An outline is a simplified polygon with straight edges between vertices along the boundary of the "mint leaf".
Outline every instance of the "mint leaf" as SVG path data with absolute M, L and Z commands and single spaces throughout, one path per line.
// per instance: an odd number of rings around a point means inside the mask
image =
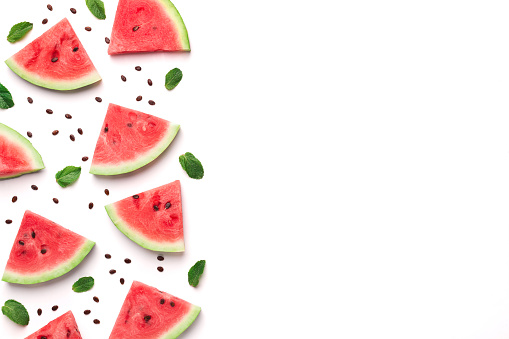
M 9 90 L 0 83 L 0 108 L 5 109 L 6 109 L 10 108 L 14 106 L 14 104 L 11 93 L 10 94 Z
M 171 90 L 175 88 L 180 82 L 182 79 L 183 75 L 182 71 L 178 68 L 173 69 L 167 73 L 165 80 L 165 85 L 166 89 Z
M 69 166 L 67 166 L 67 167 L 60 171 L 55 175 L 56 180 L 59 185 L 64 188 L 72 184 L 76 181 L 77 181 L 80 176 L 81 172 L 81 167 Z
M 73 284 L 72 288 L 74 292 L 79 293 L 85 292 L 91 290 L 94 285 L 94 278 L 90 277 L 82 277 L 77 281 Z
M 106 19 L 105 9 L 103 1 L 99 0 L 86 0 L 86 4 L 92 14 L 97 18 L 102 20 Z
M 202 179 L 204 175 L 204 170 L 202 165 L 200 161 L 191 153 L 187 152 L 179 157 L 179 161 L 182 167 L 187 173 L 190 178 L 197 179 Z
M 2 306 L 2 313 L 15 323 L 21 325 L 28 325 L 29 321 L 29 315 L 25 307 L 20 303 L 16 301 L 11 299 L 6 301 L 4 306 Z
M 29 22 L 20 22 L 20 23 L 13 25 L 7 37 L 7 40 L 11 43 L 13 43 L 21 39 L 33 28 L 33 24 Z
M 205 260 L 201 260 L 197 262 L 196 263 L 196 264 L 192 266 L 188 273 L 188 281 L 191 286 L 196 287 L 198 286 L 201 275 L 203 274 L 206 262 Z

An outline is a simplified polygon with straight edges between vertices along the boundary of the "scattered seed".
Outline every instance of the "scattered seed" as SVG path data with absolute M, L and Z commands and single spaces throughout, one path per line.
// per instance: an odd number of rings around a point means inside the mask
M 79 129 L 77 130 L 80 135 L 83 135 L 83 130 L 81 128 L 77 128 Z
M 127 264 L 130 264 L 131 263 L 131 259 L 127 258 L 123 261 Z
M 33 99 L 31 97 L 27 97 L 27 100 L 29 104 L 32 104 L 33 103 Z
M 105 127 L 104 130 L 105 133 L 107 133 L 109 129 L 107 128 L 109 127 Z
M 53 63 L 58 61 L 58 58 L 56 57 L 52 58 L 51 60 Z
M 105 189 L 104 192 L 108 197 L 110 193 L 108 189 Z
M 48 19 L 46 17 L 44 20 L 43 18 L 42 24 L 47 24 L 48 23 Z
M 155 105 L 155 102 L 153 100 L 149 100 L 148 103 L 151 105 Z
M 69 114 L 65 114 L 65 118 L 70 119 L 72 119 L 72 116 Z
M 142 68 L 140 66 L 136 66 L 135 69 L 135 70 L 140 71 L 141 71 Z
M 56 198 L 53 198 L 53 202 L 56 204 L 60 203 L 58 202 L 60 201 Z
M 165 299 L 160 299 L 160 304 L 164 304 L 165 303 Z
M 34 185 L 31 185 L 32 190 L 38 190 L 38 186 Z
M 126 78 L 123 74 L 121 77 L 122 81 L 126 82 L 127 79 Z
M 58 305 L 54 305 L 52 308 L 53 312 L 54 311 L 58 310 L 59 306 Z
M 100 320 L 96 319 L 94 319 L 93 323 L 94 321 L 94 324 L 100 324 Z
M 145 322 L 147 322 L 151 320 L 151 316 L 150 315 L 146 315 L 144 318 Z
M 110 259 L 111 259 L 111 255 L 109 254 L 105 254 L 105 258 Z
M 52 5 L 50 4 L 47 5 L 48 10 L 52 11 L 53 9 Z
M 108 272 L 112 275 L 116 273 L 116 270 L 113 269 Z
M 92 28 L 88 26 L 86 27 L 85 28 L 86 31 L 91 31 L 92 29 Z
M 124 278 L 120 278 L 120 281 L 121 285 L 124 285 L 125 281 Z
M 56 136 L 59 132 L 58 130 L 54 130 L 52 133 L 52 135 Z
M 135 26 L 134 28 L 133 26 L 133 31 L 135 32 L 141 27 L 139 26 Z
M 159 272 L 163 272 L 164 270 L 164 268 L 160 266 L 158 267 L 157 268 L 157 269 Z
M 128 123 L 127 126 L 130 128 L 133 126 L 132 123 Z
M 72 14 L 76 14 L 77 12 L 75 8 L 70 8 L 70 10 Z
M 92 312 L 89 310 L 85 310 L 84 313 L 86 315 L 88 315 Z
M 43 254 L 44 254 L 48 251 L 46 249 L 42 249 L 41 252 Z
M 99 298 L 96 296 L 94 296 L 93 299 L 97 304 L 99 302 Z
M 21 239 L 18 243 L 22 246 L 24 246 L 24 243 Z
M 110 39 L 107 37 L 105 37 L 105 42 L 108 44 L 110 44 Z
M 89 204 L 89 209 L 93 209 L 94 205 L 91 201 Z
M 30 138 L 32 138 L 33 134 L 31 133 L 33 132 L 27 131 L 27 136 Z
M 53 110 L 50 109 L 46 109 L 46 113 L 49 114 L 53 114 Z
M 134 200 L 135 199 L 139 199 L 139 195 L 133 195 Z
M 79 49 L 79 47 L 74 47 L 73 50 L 73 52 L 77 52 Z
M 153 207 L 154 211 L 158 211 L 159 210 L 159 206 L 158 205 L 154 205 Z
M 168 201 L 165 205 L 165 209 L 169 209 L 171 207 L 171 203 L 169 202 Z
M 42 309 L 39 308 L 37 311 L 38 316 L 41 316 L 42 314 Z
M 36 235 L 34 231 L 32 231 L 31 236 L 34 240 Z
M 171 307 L 174 307 L 175 305 L 175 304 L 172 300 L 170 303 Z
M 75 141 L 75 137 L 72 133 L 70 136 L 70 139 L 71 141 Z
M 12 200 L 12 201 L 14 204 L 17 200 L 18 199 L 17 196 L 13 196 L 11 200 Z
M 148 79 L 147 82 L 149 86 L 152 86 L 153 84 L 152 80 L 150 79 Z
M 85 156 L 83 157 L 82 158 L 83 163 L 84 162 L 88 161 L 89 157 Z
M 164 261 L 164 257 L 160 255 L 157 257 L 158 262 L 159 261 Z
M 10 219 L 8 219 L 6 220 L 5 221 L 6 224 L 11 224 L 12 222 L 12 220 Z
M 95 100 L 100 103 L 101 101 L 102 103 L 102 98 L 98 97 L 96 97 Z
M 136 101 L 141 101 L 142 100 L 142 96 L 138 96 L 136 99 Z

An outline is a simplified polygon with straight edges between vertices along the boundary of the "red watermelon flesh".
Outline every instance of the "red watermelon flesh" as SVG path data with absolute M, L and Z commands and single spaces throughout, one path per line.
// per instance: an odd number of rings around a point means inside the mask
M 175 339 L 192 324 L 200 312 L 201 308 L 157 289 L 137 281 L 134 281 L 121 309 L 109 339 L 124 339 L 128 338 L 133 339 Z
M 53 320 L 36 332 L 25 338 L 26 339 L 39 339 L 43 338 L 52 339 L 81 339 L 82 337 L 79 330 L 76 322 L 72 312 L 68 310 L 68 312 Z
M 80 88 L 102 80 L 91 60 L 67 19 L 63 19 L 20 51 L 6 61 L 7 65 L 17 74 L 24 79 L 34 84 L 51 89 L 62 90 L 70 90 Z
M 116 15 L 111 36 L 111 41 L 108 51 L 110 55 L 126 53 L 141 52 L 166 51 L 190 51 L 188 35 L 186 27 L 178 11 L 172 3 L 168 0 L 120 0 L 118 4 Z
M 60 276 L 68 272 L 78 265 L 90 251 L 95 243 L 47 219 L 30 211 L 26 211 L 21 224 L 9 257 L 2 280 L 13 283 L 26 284 L 32 284 L 47 281 Z
M 184 251 L 184 238 L 181 193 L 180 181 L 173 182 L 145 192 L 136 194 L 127 198 L 106 206 L 106 211 L 117 228 L 133 241 L 145 248 L 156 251 L 171 252 L 177 252 Z
M 177 133 L 180 126 L 163 119 L 141 112 L 123 107 L 114 104 L 110 104 L 97 142 L 91 167 L 90 173 L 101 175 L 115 175 L 130 172 L 139 168 L 149 163 L 159 156 L 169 145 Z

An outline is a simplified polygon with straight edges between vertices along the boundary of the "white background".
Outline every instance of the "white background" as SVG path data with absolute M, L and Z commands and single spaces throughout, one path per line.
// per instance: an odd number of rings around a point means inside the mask
M 25 330 L 0 317 L 1 337 L 22 338 L 69 308 L 74 311 L 84 338 L 107 338 L 128 287 L 119 285 L 118 278 L 139 279 L 203 307 L 202 314 L 182 338 L 438 338 L 496 339 L 509 337 L 509 107 L 507 96 L 509 89 L 509 4 L 505 1 L 256 1 L 174 1 L 188 27 L 192 48 L 191 54 L 156 54 L 108 57 L 104 37 L 110 34 L 116 1 L 106 1 L 108 19 L 102 23 L 89 14 L 82 0 L 54 0 L 52 13 L 43 1 L 12 1 L 1 4 L 0 30 L 5 36 L 12 24 L 29 19 L 37 24 L 27 38 L 14 45 L 0 41 L 0 58 L 5 59 L 64 16 L 68 17 L 104 79 L 101 84 L 73 93 L 58 93 L 38 88 L 19 79 L 6 66 L 0 67 L 0 81 L 12 91 L 17 106 L 0 114 L 0 121 L 23 132 L 33 131 L 32 140 L 47 164 L 45 171 L 0 183 L 0 220 L 11 218 L 15 223 L 1 227 L 0 259 L 5 262 L 24 209 L 30 208 L 96 241 L 98 245 L 78 269 L 58 280 L 35 287 L 0 285 L 0 297 L 20 300 L 28 307 L 33 319 Z M 173 144 L 154 164 L 128 176 L 101 179 L 87 174 L 90 162 L 83 164 L 84 173 L 76 185 L 63 190 L 52 181 L 55 172 L 92 154 L 108 101 L 127 106 L 179 122 L 182 128 Z M 142 249 L 121 235 L 109 220 L 101 205 L 176 179 L 182 179 L 187 251 L 182 255 L 166 255 L 164 274 L 157 272 L 156 254 Z M 200 181 L 189 180 L 179 167 L 177 155 L 191 150 L 205 165 L 205 178 Z M 186 285 L 187 269 L 198 259 L 207 259 L 207 269 L 197 290 Z M 82 275 L 93 275 L 98 281 L 94 290 L 83 295 L 72 294 L 69 286 Z M 167 92 L 162 85 L 165 72 L 174 67 L 182 68 L 184 80 L 173 92 Z M 86 133 L 72 143 L 67 136 L 81 126 Z M 36 100 L 32 106 L 25 103 L 28 94 Z M 42 318 L 34 314 L 38 307 L 45 309 Z M 98 305 L 91 301 L 93 294 L 102 298 Z M 145 84 L 148 77 L 155 81 L 152 89 Z M 46 107 L 56 111 L 52 117 L 44 113 Z M 46 16 L 51 22 L 44 28 L 40 23 Z M 134 260 L 130 266 L 123 264 L 125 256 Z M 54 195 L 61 199 L 58 206 L 50 201 Z M 86 307 L 93 310 L 89 317 L 81 313 Z M 30 184 L 38 184 L 39 192 L 30 191 Z M 54 303 L 61 307 L 56 313 L 49 310 Z M 119 80 L 121 73 L 129 77 L 126 84 Z M 50 135 L 55 127 L 62 132 L 56 137 Z M 13 194 L 20 198 L 16 204 L 9 202 Z M 103 322 L 98 326 L 91 323 L 96 316 Z M 103 97 L 103 104 L 94 102 L 95 95 Z M 68 7 L 76 7 L 78 15 L 71 15 Z M 87 206 L 91 200 L 97 206 L 90 212 Z M 155 99 L 157 106 L 148 106 L 147 99 Z M 62 117 L 66 112 L 74 115 L 70 121 Z M 143 66 L 143 72 L 134 72 L 135 65 Z M 104 260 L 106 251 L 115 259 Z M 116 267 L 115 277 L 106 273 Z M 143 94 L 143 103 L 133 100 Z M 109 198 L 101 192 L 109 187 Z

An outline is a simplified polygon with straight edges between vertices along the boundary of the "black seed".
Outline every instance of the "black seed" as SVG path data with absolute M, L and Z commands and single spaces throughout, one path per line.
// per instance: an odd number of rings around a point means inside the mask
M 171 307 L 174 307 L 175 305 L 175 304 L 172 300 L 170 303 Z
M 58 57 L 55 57 L 51 59 L 51 63 L 52 61 L 53 63 L 58 61 Z
M 47 337 L 46 336 L 42 336 L 41 339 L 47 339 Z
M 105 189 L 104 192 L 108 197 L 110 193 L 108 189 Z
M 154 211 L 158 211 L 159 210 L 159 206 L 158 205 L 154 205 L 153 207 Z
M 111 255 L 109 254 L 105 254 L 105 258 L 110 259 L 111 257 Z
M 89 310 L 85 310 L 84 313 L 86 315 L 88 315 L 92 312 Z
M 85 162 L 89 159 L 87 156 L 83 156 L 85 157 L 82 157 L 82 161 Z
M 73 52 L 77 52 L 79 49 L 79 47 L 75 47 L 73 50 Z
M 127 264 L 130 264 L 131 263 L 131 259 L 127 258 L 123 261 Z
M 105 37 L 105 42 L 108 44 L 110 44 L 110 39 L 107 37 Z
M 44 20 L 43 18 L 42 24 L 47 24 L 48 23 L 48 19 L 46 17 Z
M 126 82 L 127 79 L 126 78 L 123 74 L 121 77 L 122 81 Z
M 52 11 L 53 9 L 52 5 L 50 4 L 47 5 L 48 10 Z
M 37 311 L 38 316 L 41 316 L 42 314 L 42 309 L 39 308 Z
M 75 13 L 77 12 L 75 8 L 70 8 L 70 10 L 73 14 L 77 14 Z
M 4 222 L 7 224 L 11 224 L 12 222 L 12 220 L 10 219 L 8 219 Z
M 94 321 L 94 324 L 100 324 L 100 320 L 96 319 L 94 319 L 93 323 Z
M 171 203 L 169 202 L 168 201 L 165 205 L 165 209 L 169 209 L 171 207 Z
M 55 304 L 52 308 L 53 312 L 54 311 L 58 310 L 58 306 L 56 305 Z
M 17 196 L 13 196 L 11 200 L 12 200 L 12 201 L 14 204 L 17 200 L 18 199 Z
M 134 200 L 135 199 L 139 199 L 139 195 L 133 195 Z
M 33 99 L 31 97 L 27 97 L 27 99 L 28 103 L 32 104 L 33 103 Z
M 54 134 L 54 136 L 58 134 L 60 132 L 58 130 L 54 130 L 52 133 L 53 136 Z
M 72 119 L 72 116 L 69 114 L 65 114 L 65 118 L 70 119 Z
M 34 240 L 36 235 L 34 231 L 32 231 L 31 236 Z
M 160 304 L 164 304 L 165 303 L 165 299 L 161 299 L 160 302 Z
M 155 102 L 153 100 L 149 100 L 148 103 L 151 105 L 155 105 Z
M 97 304 L 99 302 L 99 298 L 96 296 L 94 296 L 93 299 Z
M 46 109 L 46 113 L 51 114 L 53 114 L 53 111 L 50 109 Z
M 138 96 L 136 99 L 136 101 L 141 101 L 142 100 L 142 96 Z
M 24 246 L 24 243 L 21 239 L 18 243 L 22 246 Z
M 56 204 L 60 203 L 58 202 L 60 201 L 56 198 L 53 198 L 53 202 Z
M 116 273 L 116 270 L 113 269 L 108 272 L 112 275 Z
M 105 127 L 104 130 L 105 133 L 107 133 L 109 129 L 107 128 L 109 127 Z
M 48 251 L 46 249 L 42 249 L 41 252 L 43 254 L 44 254 Z
M 70 136 L 70 139 L 71 141 L 75 141 L 75 137 L 72 133 Z
M 159 272 L 163 272 L 164 270 L 164 268 L 160 266 L 158 267 L 157 268 L 157 269 Z
M 32 132 L 28 131 L 27 134 L 28 137 L 31 138 L 32 138 L 33 135 Z
M 140 66 L 136 66 L 135 69 L 135 70 L 140 71 L 141 71 L 142 68 Z
M 80 135 L 83 135 L 83 130 L 81 128 L 77 128 L 79 129 L 77 130 Z
M 151 320 L 151 316 L 150 315 L 146 315 L 144 318 L 145 322 L 147 322 Z
M 35 185 L 31 185 L 32 190 L 38 190 L 38 187 Z
M 134 28 L 133 26 L 133 31 L 136 32 L 140 27 L 139 26 L 135 26 Z
M 128 123 L 127 126 L 131 128 L 133 126 L 132 123 Z
M 93 209 L 94 205 L 91 201 L 88 206 L 89 206 L 89 209 Z
M 95 97 L 95 100 L 100 103 L 101 101 L 102 103 L 102 98 L 98 97 Z
M 157 257 L 157 260 L 160 261 L 164 261 L 164 257 L 160 255 L 160 256 Z
M 92 28 L 88 26 L 86 27 L 85 28 L 86 31 L 91 31 L 92 29 Z
M 123 286 L 125 282 L 124 278 L 120 278 L 120 282 Z
M 153 84 L 152 80 L 150 79 L 147 80 L 149 86 L 152 86 Z

